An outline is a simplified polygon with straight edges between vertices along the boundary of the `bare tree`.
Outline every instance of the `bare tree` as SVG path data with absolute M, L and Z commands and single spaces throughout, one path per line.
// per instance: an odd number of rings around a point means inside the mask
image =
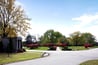
M 25 35 L 26 32 L 30 27 L 29 28 L 30 24 L 26 21 L 30 20 L 25 14 L 24 10 L 20 7 L 22 6 L 19 6 L 15 5 L 15 0 L 0 0 L 0 29 L 2 37 L 6 37 L 12 35 L 12 34 L 17 35 L 17 33 L 19 33 L 23 35 Z

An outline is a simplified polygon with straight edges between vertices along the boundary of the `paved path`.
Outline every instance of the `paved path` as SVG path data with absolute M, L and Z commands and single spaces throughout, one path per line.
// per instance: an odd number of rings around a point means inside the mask
M 62 51 L 59 46 L 58 48 L 57 46 L 56 51 Z
M 81 51 L 44 51 L 50 53 L 50 56 L 38 59 L 25 61 L 21 62 L 19 62 L 8 64 L 6 65 L 78 65 L 82 62 L 93 59 L 98 59 L 98 48 L 89 50 Z

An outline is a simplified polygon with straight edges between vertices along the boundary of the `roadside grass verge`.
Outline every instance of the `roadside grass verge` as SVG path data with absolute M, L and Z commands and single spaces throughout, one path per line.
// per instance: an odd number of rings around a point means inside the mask
M 86 50 L 90 48 L 86 48 L 83 46 L 69 46 L 68 48 L 72 49 L 73 51 L 78 50 Z
M 33 50 L 48 50 L 48 47 L 39 47 L 35 49 Z
M 24 47 L 25 49 L 30 50 L 48 50 L 48 47 L 40 47 L 32 49 L 28 48 L 29 47 Z
M 22 53 L 16 53 L 10 54 L 9 58 L 8 55 L 5 53 L 0 53 L 0 65 L 3 64 L 15 62 L 21 61 L 34 59 L 42 57 L 41 56 L 42 52 L 26 52 Z
M 82 50 L 86 50 L 96 48 L 98 48 L 98 46 L 94 46 L 92 47 L 86 48 L 83 46 L 68 46 L 69 49 L 72 49 L 72 51 L 76 51 L 77 49 L 77 51 Z M 30 49 L 26 47 L 25 48 L 25 49 L 32 50 L 48 50 L 50 48 L 46 47 L 39 47 L 34 49 Z M 61 47 L 60 47 L 61 49 L 63 48 Z M 65 51 L 66 51 L 66 50 L 65 49 Z
M 84 62 L 79 65 L 98 65 L 98 60 L 91 60 Z
M 76 51 L 77 49 L 77 51 L 82 50 L 87 50 L 91 49 L 98 48 L 98 46 L 94 46 L 92 47 L 86 48 L 83 46 L 68 46 L 69 49 L 72 49 L 72 51 Z

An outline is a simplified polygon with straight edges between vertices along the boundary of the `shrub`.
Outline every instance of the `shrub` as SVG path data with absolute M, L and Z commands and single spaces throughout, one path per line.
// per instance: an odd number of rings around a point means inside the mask
M 94 45 L 87 43 L 85 43 L 84 46 L 86 48 L 92 47 Z

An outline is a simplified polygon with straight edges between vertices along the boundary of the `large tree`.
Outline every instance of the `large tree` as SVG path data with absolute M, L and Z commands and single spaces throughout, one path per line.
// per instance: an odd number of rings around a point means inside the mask
M 70 39 L 71 38 L 73 44 L 77 46 L 78 45 L 80 45 L 80 42 L 81 38 L 80 40 L 81 33 L 78 31 L 75 32 L 70 35 Z
M 7 37 L 12 35 L 13 33 L 15 37 L 16 35 L 17 37 L 17 33 L 24 35 L 25 35 L 25 33 L 28 29 L 29 27 L 30 29 L 29 25 L 30 24 L 26 22 L 29 20 L 30 20 L 25 14 L 24 10 L 20 7 L 22 6 L 18 6 L 15 4 L 15 0 L 0 0 L 0 29 L 1 33 L 0 33 L 2 36 L 3 37 Z
M 95 36 L 90 33 L 82 33 L 78 31 L 76 32 L 75 32 L 71 34 L 69 39 L 68 39 L 71 45 L 84 45 L 85 43 L 94 44 L 96 41 Z
M 29 34 L 26 36 L 26 44 L 29 44 L 37 42 L 36 37 L 37 36 L 33 36 Z
M 52 30 L 47 30 L 44 34 L 40 39 L 41 39 L 41 43 L 59 43 L 57 42 L 61 41 L 61 37 L 63 37 L 64 39 L 64 37 L 60 32 Z
M 82 33 L 81 36 L 81 43 L 84 44 L 82 43 L 86 44 L 85 43 L 95 44 L 96 41 L 95 36 L 90 33 Z

